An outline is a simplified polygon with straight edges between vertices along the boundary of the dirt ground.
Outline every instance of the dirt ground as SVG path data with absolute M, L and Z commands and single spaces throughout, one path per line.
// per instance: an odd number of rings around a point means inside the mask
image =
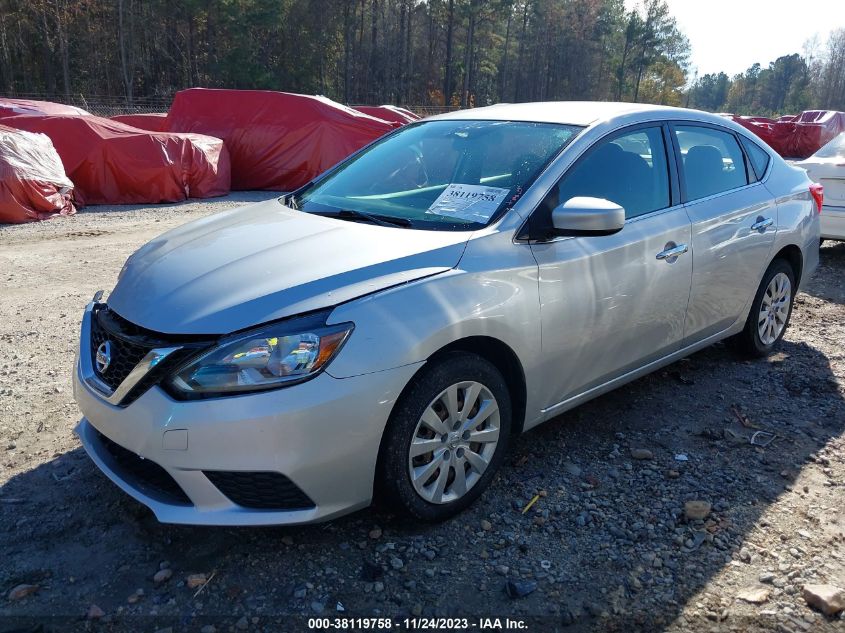
M 845 588 L 845 243 L 824 244 L 819 272 L 798 297 L 791 325 L 778 353 L 763 361 L 740 361 L 719 344 L 585 405 L 519 438 L 493 488 L 465 513 L 444 525 L 424 526 L 401 521 L 379 509 L 369 509 L 327 524 L 294 528 L 198 528 L 163 525 L 96 471 L 72 431 L 79 418 L 70 383 L 82 309 L 97 289 L 112 287 L 125 257 L 158 233 L 215 211 L 272 196 L 250 192 L 218 200 L 152 207 L 94 207 L 73 217 L 39 224 L 0 228 L 0 631 L 283 631 L 308 629 L 308 618 L 394 617 L 393 628 L 483 628 L 481 617 L 510 617 L 532 631 L 845 631 L 845 615 L 826 616 L 806 605 L 803 586 L 826 583 Z M 705 501 L 712 507 L 703 521 L 685 516 L 687 501 Z M 751 446 L 748 438 L 758 429 L 775 435 L 768 447 Z M 8 595 L 21 585 L 34 586 L 24 598 Z M 467 621 L 429 622 L 427 617 L 467 617 Z M 205 574 L 205 585 L 187 579 L 191 574 Z M 650 459 L 632 459 L 644 448 Z

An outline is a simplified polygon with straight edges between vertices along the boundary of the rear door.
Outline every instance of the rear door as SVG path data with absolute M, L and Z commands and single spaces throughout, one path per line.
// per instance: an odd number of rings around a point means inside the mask
M 671 147 L 668 128 L 658 123 L 624 130 L 601 140 L 570 168 L 531 217 L 533 235 L 543 235 L 543 225 L 550 223 L 550 212 L 555 206 L 579 195 L 609 199 L 626 208 L 626 224 L 620 232 L 607 236 L 553 237 L 533 241 L 531 247 L 539 266 L 543 356 L 548 378 L 545 383 L 548 408 L 679 349 L 682 338 L 692 273 L 692 257 L 689 251 L 690 222 L 678 198 Z
M 759 181 L 758 174 L 747 159 L 738 138 L 732 131 L 713 125 L 694 123 L 676 123 L 671 125 L 680 175 L 681 192 L 692 226 L 692 283 L 683 344 L 690 344 L 725 330 L 741 317 L 754 295 L 767 264 L 777 228 L 777 207 L 772 195 Z

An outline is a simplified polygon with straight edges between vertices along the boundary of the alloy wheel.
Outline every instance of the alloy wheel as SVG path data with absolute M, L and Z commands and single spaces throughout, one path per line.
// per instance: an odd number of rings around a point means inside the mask
M 789 277 L 782 272 L 778 272 L 770 281 L 763 296 L 758 317 L 758 332 L 761 342 L 766 346 L 771 345 L 776 341 L 785 328 L 791 303 L 791 283 Z

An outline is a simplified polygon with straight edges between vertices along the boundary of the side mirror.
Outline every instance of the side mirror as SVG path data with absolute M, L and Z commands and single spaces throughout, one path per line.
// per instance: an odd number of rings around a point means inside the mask
M 619 231 L 624 227 L 625 219 L 625 210 L 619 205 L 606 199 L 589 197 L 574 197 L 553 209 L 552 214 L 552 224 L 556 235 L 572 236 L 607 235 L 613 234 Z

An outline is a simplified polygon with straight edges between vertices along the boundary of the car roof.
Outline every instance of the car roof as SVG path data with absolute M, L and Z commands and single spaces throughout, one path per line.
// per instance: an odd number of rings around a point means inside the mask
M 667 118 L 679 118 L 678 113 L 683 113 L 686 117 L 712 121 L 713 115 L 695 110 L 639 103 L 572 101 L 556 101 L 558 102 L 504 103 L 490 106 L 454 111 L 432 117 L 428 120 L 503 120 L 566 124 L 584 126 L 626 115 L 641 113 L 667 116 Z M 655 118 L 644 116 L 644 120 Z

